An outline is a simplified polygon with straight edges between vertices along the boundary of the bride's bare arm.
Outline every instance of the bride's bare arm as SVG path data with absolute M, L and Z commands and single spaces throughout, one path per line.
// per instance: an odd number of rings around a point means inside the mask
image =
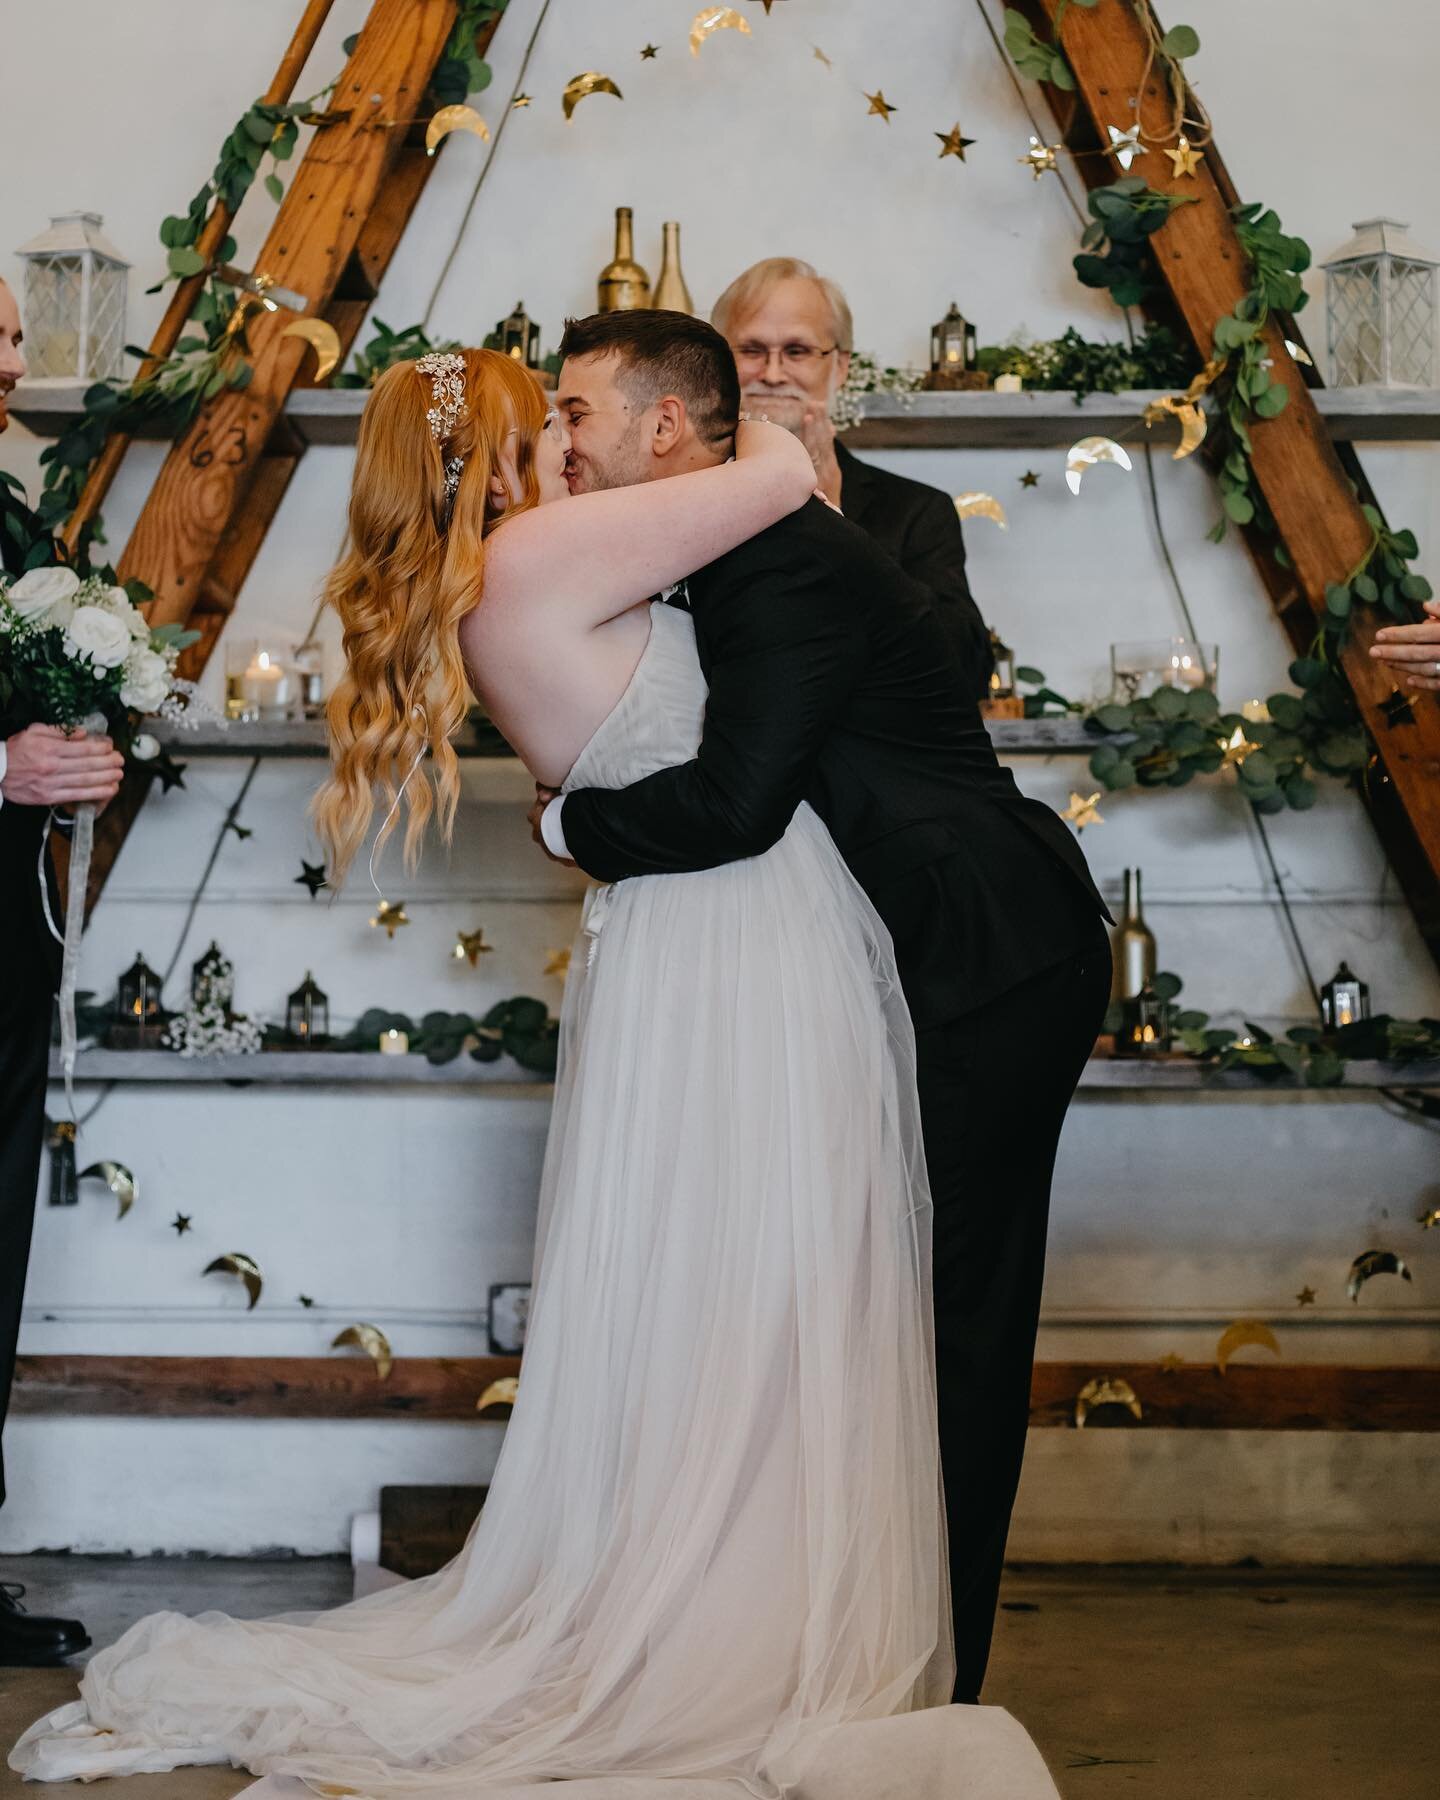
M 599 625 L 711 562 L 803 505 L 815 489 L 815 471 L 809 454 L 790 432 L 772 424 L 745 422 L 738 427 L 734 462 L 633 486 L 577 496 L 527 512 L 499 527 L 486 542 L 485 602 L 503 605 L 511 596 L 530 607 L 552 603 L 582 629 Z

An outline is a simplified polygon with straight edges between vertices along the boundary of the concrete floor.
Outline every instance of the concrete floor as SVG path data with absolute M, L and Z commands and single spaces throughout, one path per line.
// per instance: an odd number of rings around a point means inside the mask
M 1011 1570 L 1006 1579 L 987 1700 L 1008 1706 L 1040 1743 L 1065 1800 L 1430 1800 L 1440 1793 L 1440 1711 L 1432 1701 L 1440 1659 L 1440 1572 L 1381 1571 L 1287 1574 L 1271 1571 Z M 33 1608 L 81 1616 L 102 1645 L 144 1612 L 170 1608 L 192 1613 L 214 1606 L 246 1617 L 339 1603 L 351 1593 L 351 1570 L 342 1559 L 282 1562 L 36 1557 L 0 1561 L 0 1579 L 26 1581 Z M 0 1670 L 0 1744 L 7 1748 L 34 1717 L 74 1696 L 75 1675 L 67 1670 Z M 232 1770 L 198 1769 L 125 1780 L 119 1800 L 231 1800 L 252 1778 Z M 0 1797 L 39 1792 L 0 1769 Z

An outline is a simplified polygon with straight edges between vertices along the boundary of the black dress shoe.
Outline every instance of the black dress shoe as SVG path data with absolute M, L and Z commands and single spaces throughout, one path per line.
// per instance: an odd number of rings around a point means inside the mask
M 25 1590 L 23 1584 L 0 1584 L 0 1664 L 11 1666 L 44 1666 L 60 1662 L 90 1645 L 91 1640 L 80 1621 L 29 1613 L 20 1600 Z

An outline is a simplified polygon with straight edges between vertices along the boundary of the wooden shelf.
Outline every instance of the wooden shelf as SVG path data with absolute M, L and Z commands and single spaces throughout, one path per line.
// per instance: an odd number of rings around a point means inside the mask
M 1084 435 L 1118 435 L 1133 429 L 1156 392 L 1147 390 L 1118 394 L 1089 394 L 1079 405 L 1069 392 L 1023 392 L 1019 394 L 923 392 L 905 398 L 877 394 L 864 400 L 865 417 L 844 436 L 847 444 L 859 449 L 928 448 L 1031 449 L 1065 447 Z M 1440 440 L 1440 389 L 1353 388 L 1311 390 L 1333 438 L 1343 441 L 1409 442 Z M 295 389 L 286 405 L 285 418 L 307 444 L 353 445 L 369 390 L 323 388 Z M 17 386 L 9 408 L 14 417 L 39 436 L 54 437 L 80 417 L 85 383 L 32 379 Z M 1153 441 L 1165 446 L 1172 435 L 1159 430 Z
M 324 758 L 329 754 L 324 720 L 274 724 L 235 723 L 202 727 L 192 731 L 162 727 L 155 732 L 176 759 L 183 762 L 190 757 L 225 757 Z M 1090 753 L 1101 739 L 1086 731 L 1078 719 L 1058 717 L 1032 720 L 990 720 L 985 723 L 995 749 L 1003 755 Z M 453 743 L 460 758 L 515 760 L 512 751 L 494 727 L 482 722 L 468 722 Z
M 188 1058 L 166 1050 L 121 1051 L 96 1048 L 81 1051 L 76 1063 L 76 1081 L 113 1081 L 141 1084 L 304 1086 L 328 1085 L 478 1087 L 511 1092 L 548 1088 L 548 1081 L 525 1072 L 507 1058 L 481 1064 L 464 1055 L 447 1064 L 433 1065 L 417 1054 L 389 1057 L 369 1053 L 276 1051 L 245 1055 Z M 1088 1062 L 1080 1083 L 1082 1091 L 1143 1091 L 1175 1094 L 1276 1092 L 1285 1094 L 1440 1087 L 1440 1061 L 1401 1064 L 1361 1061 L 1349 1063 L 1343 1089 L 1309 1090 L 1288 1075 L 1271 1079 L 1247 1070 L 1217 1071 L 1182 1057 L 1154 1061 L 1096 1056 Z M 60 1079 L 58 1051 L 52 1051 L 50 1079 Z

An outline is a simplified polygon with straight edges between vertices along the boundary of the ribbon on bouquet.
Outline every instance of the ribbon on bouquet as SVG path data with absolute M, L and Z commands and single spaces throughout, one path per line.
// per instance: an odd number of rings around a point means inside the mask
M 59 1004 L 61 1031 L 61 1064 L 72 1129 L 76 1122 L 76 1105 L 73 1085 L 78 1043 L 75 1003 L 86 893 L 93 850 L 96 809 L 92 802 L 83 802 L 76 805 L 69 863 L 64 933 L 59 930 L 51 913 L 45 863 L 50 827 L 42 834 L 37 871 L 45 919 L 52 936 L 63 946 Z M 103 716 L 94 713 L 86 718 L 82 728 L 87 734 L 105 731 L 107 723 Z M 50 809 L 50 823 L 55 819 L 55 808 Z

